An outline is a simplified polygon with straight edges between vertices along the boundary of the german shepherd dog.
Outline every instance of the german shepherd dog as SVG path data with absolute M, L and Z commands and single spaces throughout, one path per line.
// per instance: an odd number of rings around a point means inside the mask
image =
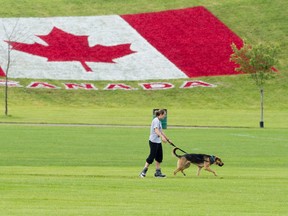
M 174 156 L 178 157 L 177 168 L 174 172 L 174 175 L 176 175 L 180 170 L 185 177 L 186 175 L 183 171 L 188 168 L 190 167 L 191 163 L 199 167 L 198 168 L 197 176 L 201 175 L 200 174 L 201 169 L 204 167 L 204 169 L 208 171 L 213 173 L 216 177 L 217 176 L 216 172 L 209 167 L 213 164 L 215 164 L 221 167 L 221 166 L 225 165 L 224 164 L 220 158 L 212 155 L 202 154 L 189 154 L 179 155 L 175 152 L 180 148 L 175 147 L 172 152 Z

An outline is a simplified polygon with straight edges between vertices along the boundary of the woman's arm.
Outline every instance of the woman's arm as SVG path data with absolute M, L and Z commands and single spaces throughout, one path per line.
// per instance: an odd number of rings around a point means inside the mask
M 167 142 L 169 140 L 163 131 L 162 132 L 157 128 L 154 129 L 156 134 L 160 137 L 161 137 L 161 138 L 163 142 Z

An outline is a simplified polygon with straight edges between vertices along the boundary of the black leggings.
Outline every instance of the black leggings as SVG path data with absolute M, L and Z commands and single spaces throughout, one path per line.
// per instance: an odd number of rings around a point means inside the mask
M 161 143 L 157 143 L 151 142 L 149 139 L 150 153 L 147 159 L 146 160 L 147 163 L 152 164 L 154 160 L 154 158 L 157 162 L 161 163 L 163 159 L 163 154 L 162 145 Z

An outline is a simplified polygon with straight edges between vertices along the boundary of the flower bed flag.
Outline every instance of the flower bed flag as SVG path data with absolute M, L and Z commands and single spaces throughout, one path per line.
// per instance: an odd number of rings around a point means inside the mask
M 149 13 L 121 15 L 74 17 L 24 18 L 4 18 L 0 19 L 3 28 L 0 28 L 0 44 L 3 48 L 9 45 L 12 49 L 11 56 L 11 63 L 8 77 L 17 78 L 72 80 L 137 80 L 189 78 L 203 76 L 227 75 L 236 74 L 234 70 L 235 65 L 228 61 L 232 52 L 230 45 L 233 41 L 238 46 L 242 46 L 242 40 L 208 10 L 203 7 L 190 8 Z M 0 65 L 5 66 L 8 57 L 4 49 L 0 54 Z

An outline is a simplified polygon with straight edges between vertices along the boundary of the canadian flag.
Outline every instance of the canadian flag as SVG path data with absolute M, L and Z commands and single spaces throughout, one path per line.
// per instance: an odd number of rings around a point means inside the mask
M 12 51 L 10 56 L 12 60 L 9 70 L 9 77 L 16 78 L 50 79 L 67 80 L 137 80 L 189 78 L 203 76 L 229 75 L 236 74 L 234 70 L 235 66 L 229 59 L 232 52 L 230 45 L 233 41 L 237 46 L 242 46 L 242 40 L 222 22 L 204 7 L 199 7 L 139 14 L 77 17 L 24 18 L 6 18 L 0 19 L 3 28 L 0 27 L 0 45 L 4 48 L 9 46 Z M 0 53 L 0 66 L 6 66 L 8 57 L 5 50 Z

